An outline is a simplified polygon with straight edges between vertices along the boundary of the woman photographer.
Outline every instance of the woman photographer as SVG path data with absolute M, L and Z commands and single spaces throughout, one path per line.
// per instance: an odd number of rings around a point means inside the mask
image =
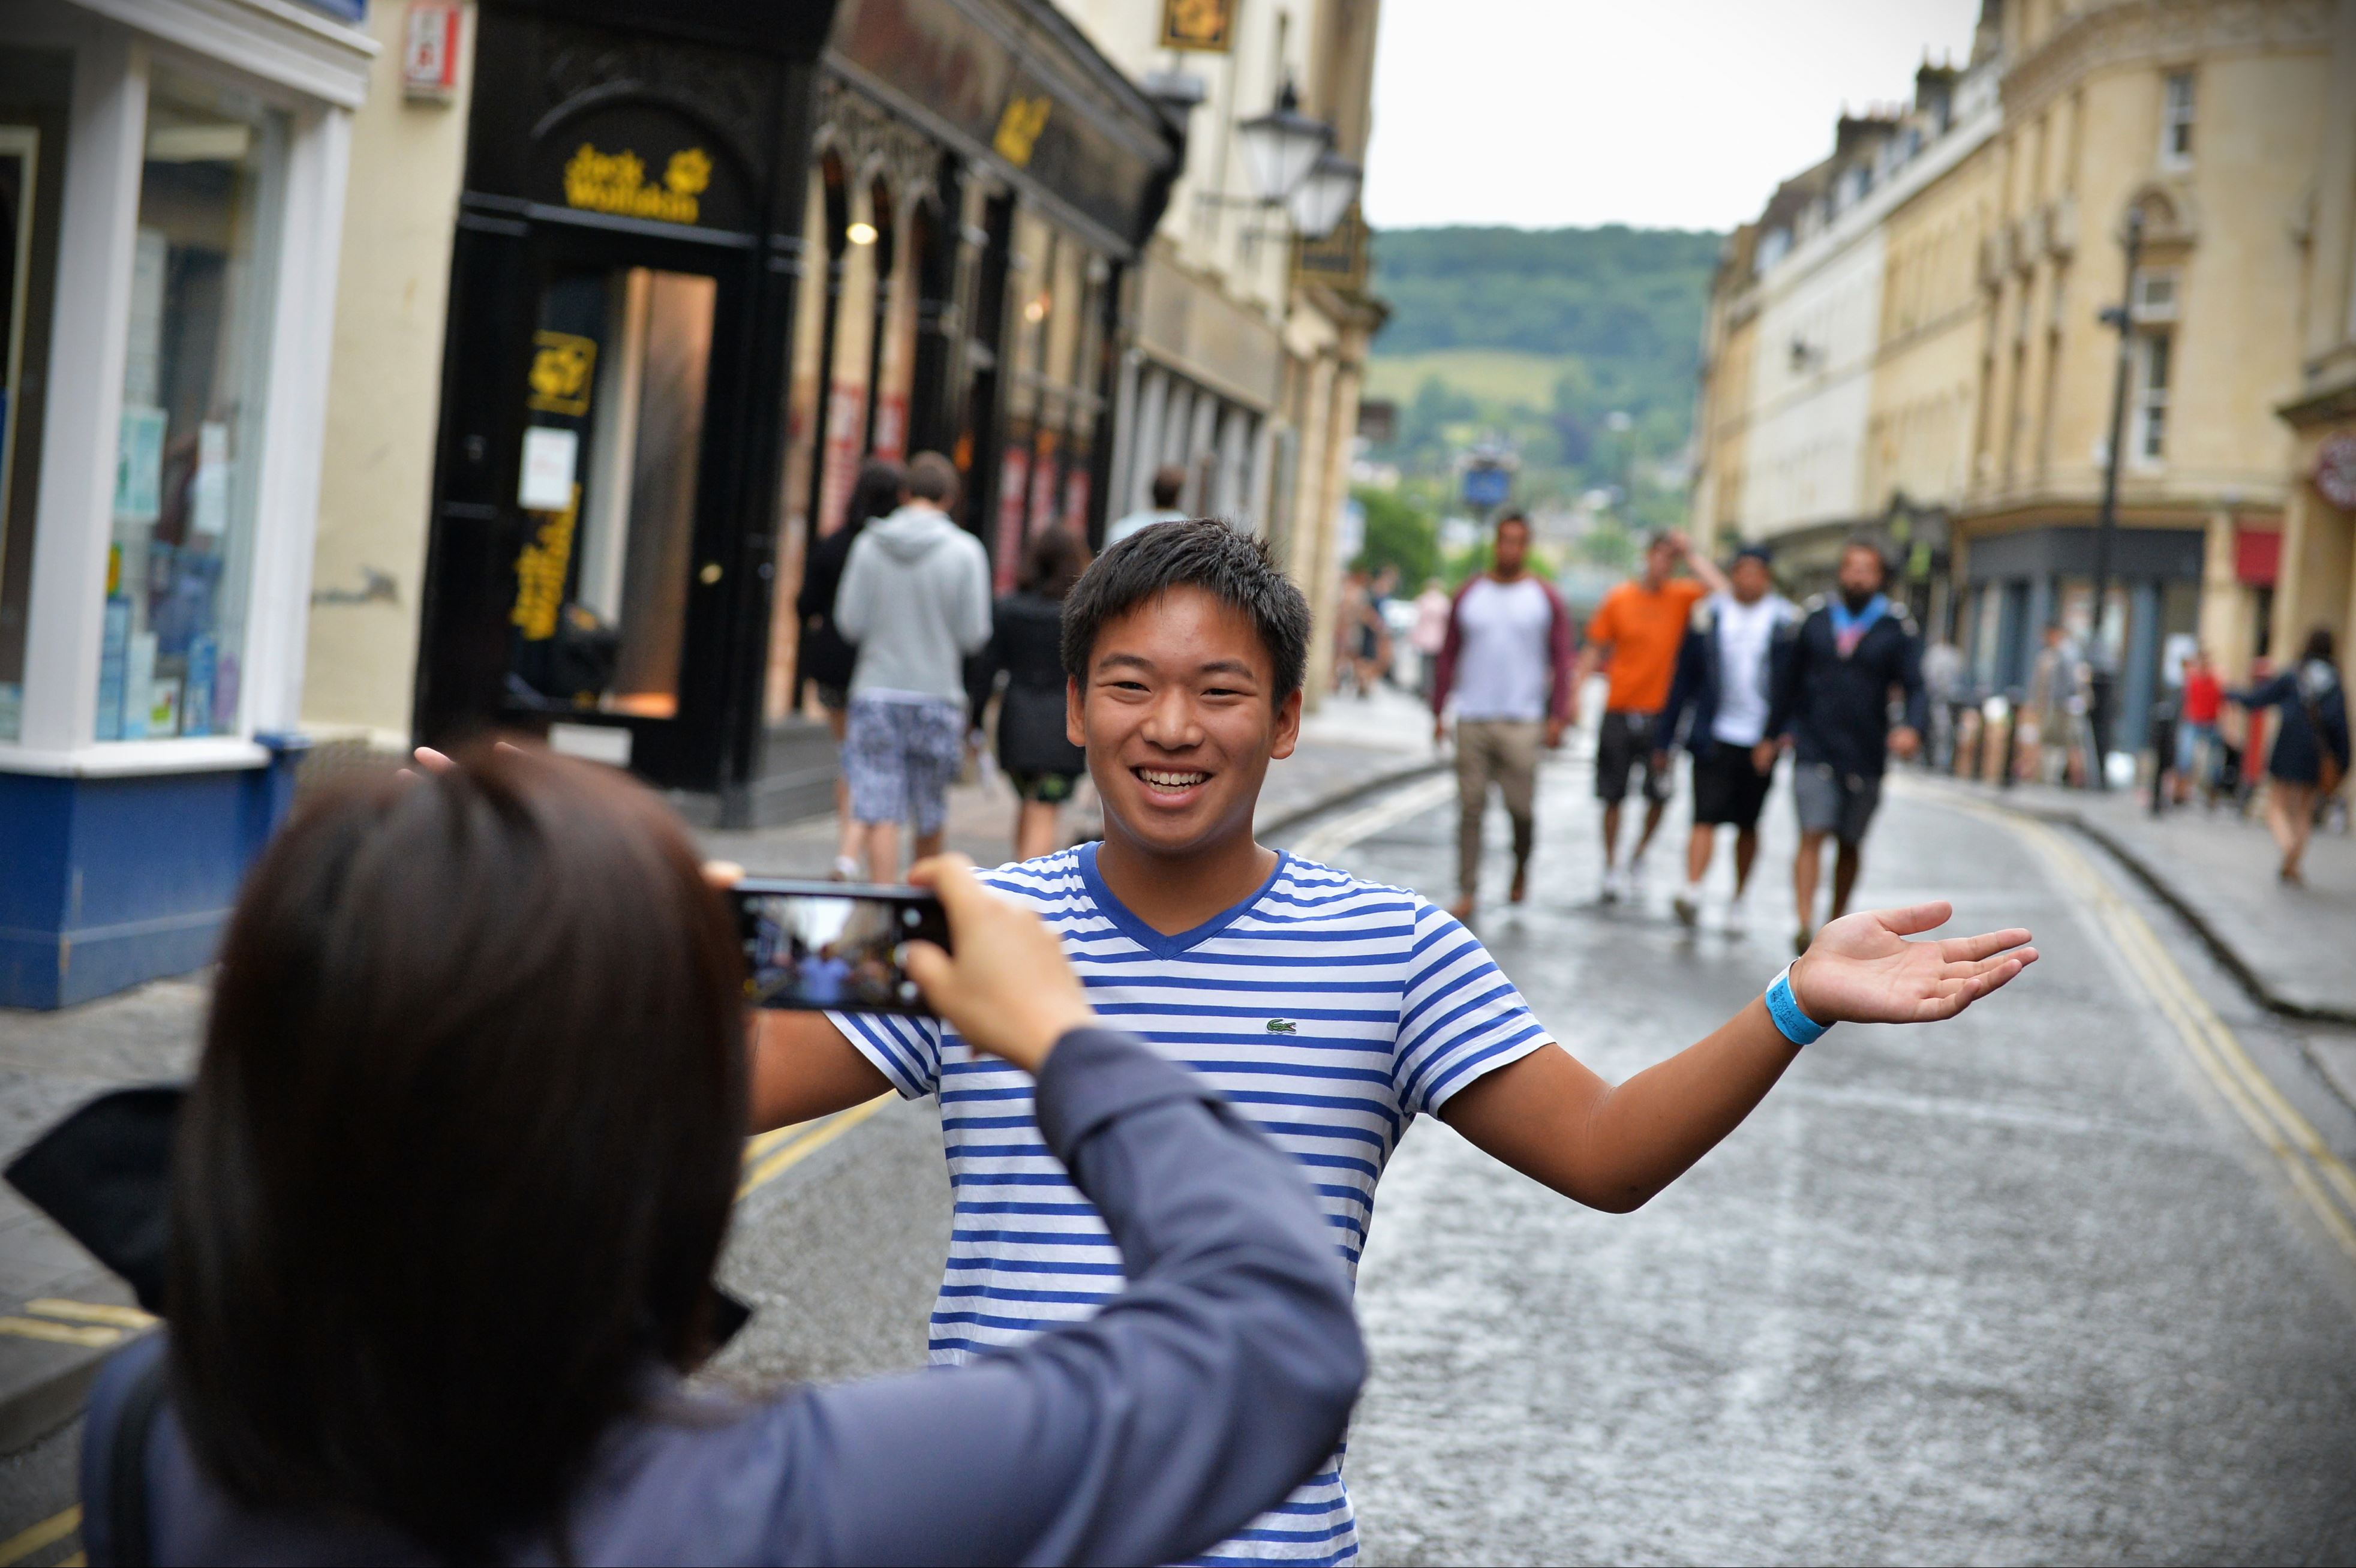
M 1292 1162 L 1237 1122 L 1188 1075 L 1096 1021 L 1052 934 L 947 861 L 931 865 L 956 951 L 917 945 L 908 964 L 930 1003 L 972 1041 L 1037 1074 L 1040 1123 L 1116 1233 L 1131 1285 L 1097 1317 L 971 1366 L 732 1403 L 688 1393 L 680 1380 L 712 1348 L 712 1278 L 738 1182 L 746 1097 L 742 961 L 726 901 L 702 880 L 690 841 L 651 794 L 611 772 L 542 756 L 486 750 L 429 777 L 385 781 L 303 810 L 263 854 L 230 922 L 199 1072 L 177 1132 L 166 1296 L 168 1330 L 120 1354 L 101 1376 L 84 1436 L 85 1540 L 92 1561 L 1169 1562 L 1202 1550 L 1278 1500 L 1336 1445 L 1365 1366 L 1334 1247 Z

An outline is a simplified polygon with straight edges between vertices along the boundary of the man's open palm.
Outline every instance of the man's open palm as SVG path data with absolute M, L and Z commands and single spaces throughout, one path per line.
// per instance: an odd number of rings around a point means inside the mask
M 2037 958 L 2028 929 L 2015 929 L 1942 940 L 1908 941 L 1905 937 L 1935 929 L 1952 918 L 1952 905 L 1940 901 L 1898 909 L 1857 912 L 1826 925 L 1792 969 L 1791 988 L 1804 1015 L 1819 1023 L 1847 1022 L 1913 1023 L 1944 1020 L 2010 981 Z

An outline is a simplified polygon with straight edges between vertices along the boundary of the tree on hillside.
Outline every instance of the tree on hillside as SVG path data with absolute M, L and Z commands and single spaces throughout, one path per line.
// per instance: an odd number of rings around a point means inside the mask
M 1365 543 L 1357 563 L 1376 573 L 1387 565 L 1397 567 L 1404 591 L 1412 593 L 1436 573 L 1439 555 L 1436 521 L 1395 490 L 1360 488 L 1352 492 L 1365 512 Z

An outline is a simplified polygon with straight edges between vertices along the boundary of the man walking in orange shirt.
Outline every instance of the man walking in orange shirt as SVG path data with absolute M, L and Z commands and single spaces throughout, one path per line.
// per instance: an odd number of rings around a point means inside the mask
M 1572 689 L 1572 719 L 1576 723 L 1578 693 L 1587 677 L 1601 667 L 1609 673 L 1608 695 L 1598 742 L 1595 785 L 1602 809 L 1604 870 L 1601 899 L 1607 904 L 1638 894 L 1643 857 L 1658 827 L 1672 787 L 1672 774 L 1653 765 L 1651 738 L 1655 721 L 1667 698 L 1678 650 L 1696 604 L 1708 594 L 1730 592 L 1727 577 L 1681 533 L 1671 530 L 1648 540 L 1640 575 L 1610 590 L 1591 618 Z M 1617 867 L 1622 808 L 1633 774 L 1640 769 L 1646 808 L 1642 829 L 1623 877 Z M 1680 558 L 1692 569 L 1693 577 L 1671 576 Z

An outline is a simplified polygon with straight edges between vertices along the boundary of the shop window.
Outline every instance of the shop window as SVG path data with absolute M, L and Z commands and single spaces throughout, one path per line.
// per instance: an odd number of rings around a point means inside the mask
M 2160 160 L 2164 167 L 2184 168 L 2192 162 L 2195 112 L 2194 77 L 2189 72 L 2171 73 L 2165 79 Z
M 54 270 L 58 193 L 48 188 L 59 170 L 55 145 L 44 147 L 44 129 L 33 114 L 0 110 L 0 741 L 16 741 L 20 735 L 25 652 L 29 627 L 30 573 L 38 454 L 38 399 L 26 396 L 46 370 L 48 319 Z M 53 139 L 58 126 L 55 117 L 43 116 Z
M 134 254 L 95 728 L 99 741 L 239 734 L 251 591 L 278 215 L 288 138 L 283 116 L 227 92 L 158 71 L 152 83 Z
M 2165 457 L 2171 375 L 2172 338 L 2169 333 L 2146 333 L 2137 340 L 2136 374 L 2136 417 L 2130 454 L 2138 462 L 2154 463 Z

